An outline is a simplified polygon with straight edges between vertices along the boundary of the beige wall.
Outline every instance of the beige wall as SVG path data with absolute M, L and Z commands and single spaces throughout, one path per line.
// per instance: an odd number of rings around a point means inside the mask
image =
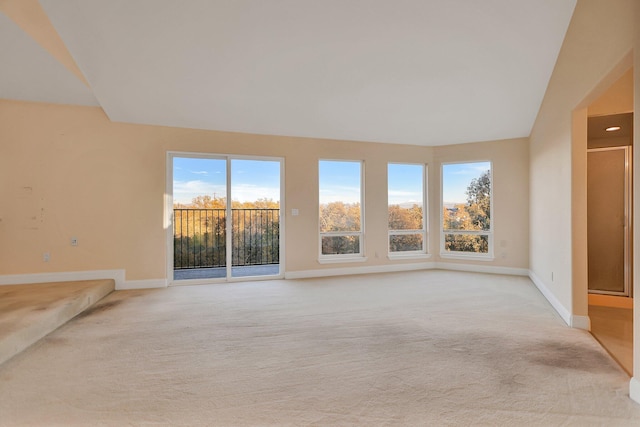
M 640 100 L 640 2 L 633 0 L 579 0 L 530 139 L 530 268 L 557 301 L 575 317 L 587 316 L 586 231 L 586 168 L 587 113 L 592 115 L 625 111 L 629 106 L 629 95 L 612 92 L 630 86 L 623 78 L 633 65 L 633 80 L 631 85 L 634 91 L 633 110 L 637 113 Z M 631 382 L 630 394 L 633 399 L 640 402 L 640 332 L 640 278 L 634 273 L 634 378 Z M 640 150 L 634 150 L 634 223 L 640 222 Z M 634 248 L 640 246 L 640 227 L 634 228 Z M 640 251 L 634 250 L 634 271 L 639 272 Z M 639 134 L 635 131 L 633 147 L 639 147 Z M 635 113 L 634 128 L 639 129 L 640 117 Z M 612 107 L 616 102 L 626 103 L 626 107 Z M 606 90 L 613 86 L 613 91 L 608 95 Z M 553 271 L 555 280 L 550 279 Z
M 587 316 L 586 269 L 586 128 L 587 106 L 596 100 L 604 91 L 627 71 L 631 63 L 621 65 L 634 46 L 634 0 L 579 0 L 530 138 L 530 268 L 552 295 L 574 316 Z M 581 145 L 573 145 L 573 139 L 582 141 Z M 602 84 L 605 78 L 612 79 L 606 84 Z
M 432 206 L 436 206 L 438 210 L 431 215 L 431 230 L 438 230 L 440 216 L 439 212 L 440 206 L 441 180 L 440 164 L 450 162 L 488 160 L 492 162 L 493 187 L 493 200 L 492 217 L 494 232 L 494 254 L 497 264 L 509 267 L 528 268 L 528 248 L 523 243 L 528 241 L 529 205 L 528 176 L 528 156 L 529 144 L 527 138 L 448 146 L 434 147 L 434 167 L 430 172 L 430 179 L 437 184 L 432 187 Z M 439 250 L 439 235 L 433 232 L 431 246 L 434 252 Z M 444 259 L 437 260 L 455 263 L 468 263 L 468 261 Z
M 427 147 L 290 138 L 112 123 L 99 108 L 50 105 L 0 100 L 0 275 L 111 269 L 125 269 L 127 280 L 161 279 L 166 277 L 166 236 L 163 219 L 167 151 L 284 157 L 285 161 L 286 243 L 286 270 L 290 272 L 331 268 L 394 265 L 425 260 L 389 260 L 387 256 L 386 175 L 387 162 L 423 162 L 429 164 L 430 194 L 431 261 L 437 261 L 438 244 L 440 169 L 438 161 L 493 160 L 495 186 L 494 204 L 496 260 L 476 264 L 527 269 L 528 143 L 527 139 L 469 144 L 450 147 Z M 365 160 L 366 263 L 322 265 L 318 263 L 318 199 L 317 163 L 320 158 Z M 69 238 L 79 238 L 79 246 L 71 248 Z M 51 262 L 43 262 L 43 252 L 51 252 Z M 299 208 L 300 216 L 290 216 L 290 208 Z
M 634 112 L 634 72 L 632 67 L 627 72 L 608 88 L 606 92 L 600 96 L 588 106 L 588 116 L 594 116 L 609 115 L 613 114 Z

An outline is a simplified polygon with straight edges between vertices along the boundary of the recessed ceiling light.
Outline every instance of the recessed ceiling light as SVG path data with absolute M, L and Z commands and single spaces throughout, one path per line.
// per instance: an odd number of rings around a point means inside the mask
M 611 126 L 606 128 L 605 131 L 610 132 L 618 131 L 622 128 L 619 126 Z

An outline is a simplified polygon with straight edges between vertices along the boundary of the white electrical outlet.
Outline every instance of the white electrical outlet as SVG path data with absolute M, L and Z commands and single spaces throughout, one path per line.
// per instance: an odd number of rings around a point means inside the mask
M 78 246 L 78 239 L 76 237 L 72 237 L 70 240 L 71 246 Z
M 43 261 L 45 262 L 49 262 L 50 260 L 50 254 L 49 252 L 45 252 L 44 254 L 43 252 Z

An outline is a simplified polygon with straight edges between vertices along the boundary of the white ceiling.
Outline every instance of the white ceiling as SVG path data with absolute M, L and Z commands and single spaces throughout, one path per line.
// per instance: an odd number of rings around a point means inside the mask
M 0 98 L 44 102 L 83 105 L 99 105 L 90 89 L 79 80 L 4 14 L 0 13 Z
M 438 145 L 529 136 L 577 0 L 91 0 L 39 0 L 89 83 L 97 100 L 110 118 L 115 121 L 266 134 L 428 145 Z M 30 67 L 31 52 L 8 53 L 0 51 L 2 62 L 16 57 Z M 0 96 L 6 97 L 7 78 L 25 84 L 24 78 L 0 74 Z M 6 19 L 2 20 L 0 37 L 5 34 Z M 42 79 L 49 84 L 55 79 Z

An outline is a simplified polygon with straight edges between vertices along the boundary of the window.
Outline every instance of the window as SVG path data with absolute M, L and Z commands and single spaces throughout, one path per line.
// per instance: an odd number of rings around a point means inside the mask
M 362 256 L 363 235 L 362 178 L 362 161 L 338 161 L 320 160 L 319 165 L 319 203 L 320 255 L 335 258 Z
M 426 247 L 425 189 L 426 167 L 421 164 L 406 164 L 388 163 L 388 236 L 389 252 L 390 256 L 399 255 L 413 255 L 427 252 Z
M 442 169 L 442 227 L 441 250 L 442 254 L 473 255 L 490 258 L 493 252 L 491 212 L 491 162 L 486 162 L 443 164 Z

